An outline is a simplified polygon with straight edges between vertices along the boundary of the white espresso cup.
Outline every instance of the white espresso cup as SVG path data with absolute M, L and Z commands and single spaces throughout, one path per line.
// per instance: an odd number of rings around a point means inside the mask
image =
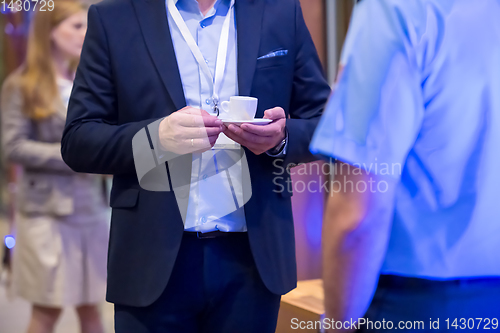
M 258 99 L 253 97 L 239 96 L 230 97 L 230 101 L 225 101 L 221 103 L 221 107 L 223 112 L 224 112 L 221 118 L 225 119 L 234 120 L 253 120 L 256 114 Z

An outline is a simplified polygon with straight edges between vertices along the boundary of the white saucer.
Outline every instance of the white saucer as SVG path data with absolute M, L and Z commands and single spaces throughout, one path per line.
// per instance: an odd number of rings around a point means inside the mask
M 273 121 L 271 119 L 255 118 L 251 120 L 239 120 L 225 119 L 221 119 L 223 122 L 223 124 L 229 124 L 240 125 L 245 123 L 257 125 L 265 125 Z

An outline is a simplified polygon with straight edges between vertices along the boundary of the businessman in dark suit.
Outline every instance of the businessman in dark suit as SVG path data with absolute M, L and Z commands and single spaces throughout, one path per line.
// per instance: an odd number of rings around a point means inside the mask
M 110 204 L 113 209 L 109 247 L 107 300 L 115 304 L 115 328 L 117 333 L 182 332 L 275 332 L 280 296 L 297 286 L 291 194 L 285 187 L 289 174 L 279 175 L 285 179 L 274 179 L 281 170 L 275 166 L 313 161 L 308 146 L 330 92 L 313 43 L 304 21 L 298 0 L 171 0 L 111 0 L 91 6 L 88 17 L 88 29 L 70 101 L 66 126 L 62 141 L 62 154 L 65 161 L 75 171 L 114 175 Z M 199 229 L 210 223 L 198 221 L 188 228 L 191 213 L 199 212 L 196 204 L 224 198 L 191 197 L 193 191 L 189 192 L 189 207 L 187 217 L 183 218 L 174 191 L 153 191 L 144 189 L 139 183 L 132 145 L 133 137 L 146 128 L 157 130 L 148 132 L 149 148 L 157 154 L 159 149 L 169 152 L 182 143 L 193 151 L 179 157 L 194 164 L 197 157 L 205 156 L 222 136 L 240 146 L 248 163 L 252 195 L 244 206 L 219 220 L 211 221 L 213 229 Z M 234 95 L 258 97 L 257 118 L 269 118 L 273 123 L 258 128 L 252 125 L 223 126 L 214 114 L 219 101 L 213 93 L 217 88 L 221 102 Z M 216 81 L 210 82 L 186 35 L 186 27 L 194 39 Z M 227 42 L 226 61 L 222 84 L 216 85 L 218 60 L 222 41 Z M 171 188 L 178 180 L 170 160 L 165 166 Z M 188 134 L 204 132 L 204 140 Z M 188 131 L 184 127 L 197 127 L 200 131 Z M 214 205 L 204 205 L 209 211 Z

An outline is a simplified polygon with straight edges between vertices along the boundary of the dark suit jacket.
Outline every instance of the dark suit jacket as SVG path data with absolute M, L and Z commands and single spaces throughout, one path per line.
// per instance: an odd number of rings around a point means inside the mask
M 139 185 L 135 170 L 132 149 L 132 138 L 143 127 L 185 106 L 185 99 L 168 25 L 164 0 L 110 0 L 91 6 L 88 15 L 88 28 L 69 106 L 67 121 L 62 141 L 62 154 L 65 162 L 75 171 L 114 175 L 110 204 L 113 209 L 108 260 L 108 301 L 125 305 L 146 306 L 155 301 L 165 288 L 172 270 L 183 234 L 183 225 L 173 192 L 155 192 L 143 190 Z M 266 109 L 281 106 L 289 117 L 287 124 L 289 140 L 285 161 L 277 165 L 313 161 L 308 146 L 330 92 L 313 43 L 304 21 L 298 0 L 235 0 L 238 46 L 238 79 L 240 95 L 253 96 L 259 99 L 257 117 L 262 117 Z M 291 191 L 279 192 L 278 182 L 284 184 L 289 176 L 285 173 L 280 180 L 273 180 L 281 170 L 272 164 L 275 159 L 265 154 L 257 156 L 245 148 L 252 182 L 252 197 L 244 207 L 251 249 L 259 272 L 267 288 L 275 294 L 284 294 L 296 286 L 296 272 L 293 219 L 291 205 Z M 279 49 L 288 50 L 288 55 L 257 60 L 260 56 Z

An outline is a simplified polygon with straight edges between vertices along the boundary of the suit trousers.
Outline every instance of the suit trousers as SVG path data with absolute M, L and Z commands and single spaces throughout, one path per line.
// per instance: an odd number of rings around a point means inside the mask
M 359 328 L 358 332 L 393 332 L 394 330 L 408 332 L 446 332 L 453 331 L 468 332 L 491 331 L 500 330 L 500 278 L 461 279 L 440 281 L 416 278 L 382 275 L 372 303 L 365 316 L 366 324 Z
M 182 241 L 172 274 L 162 295 L 152 304 L 146 307 L 134 307 L 115 304 L 115 333 L 188 333 L 192 332 L 215 333 L 270 333 L 275 331 L 281 296 L 270 292 L 263 283 L 258 272 L 252 256 L 247 233 L 232 233 L 222 237 L 198 239 L 195 233 L 184 232 Z

